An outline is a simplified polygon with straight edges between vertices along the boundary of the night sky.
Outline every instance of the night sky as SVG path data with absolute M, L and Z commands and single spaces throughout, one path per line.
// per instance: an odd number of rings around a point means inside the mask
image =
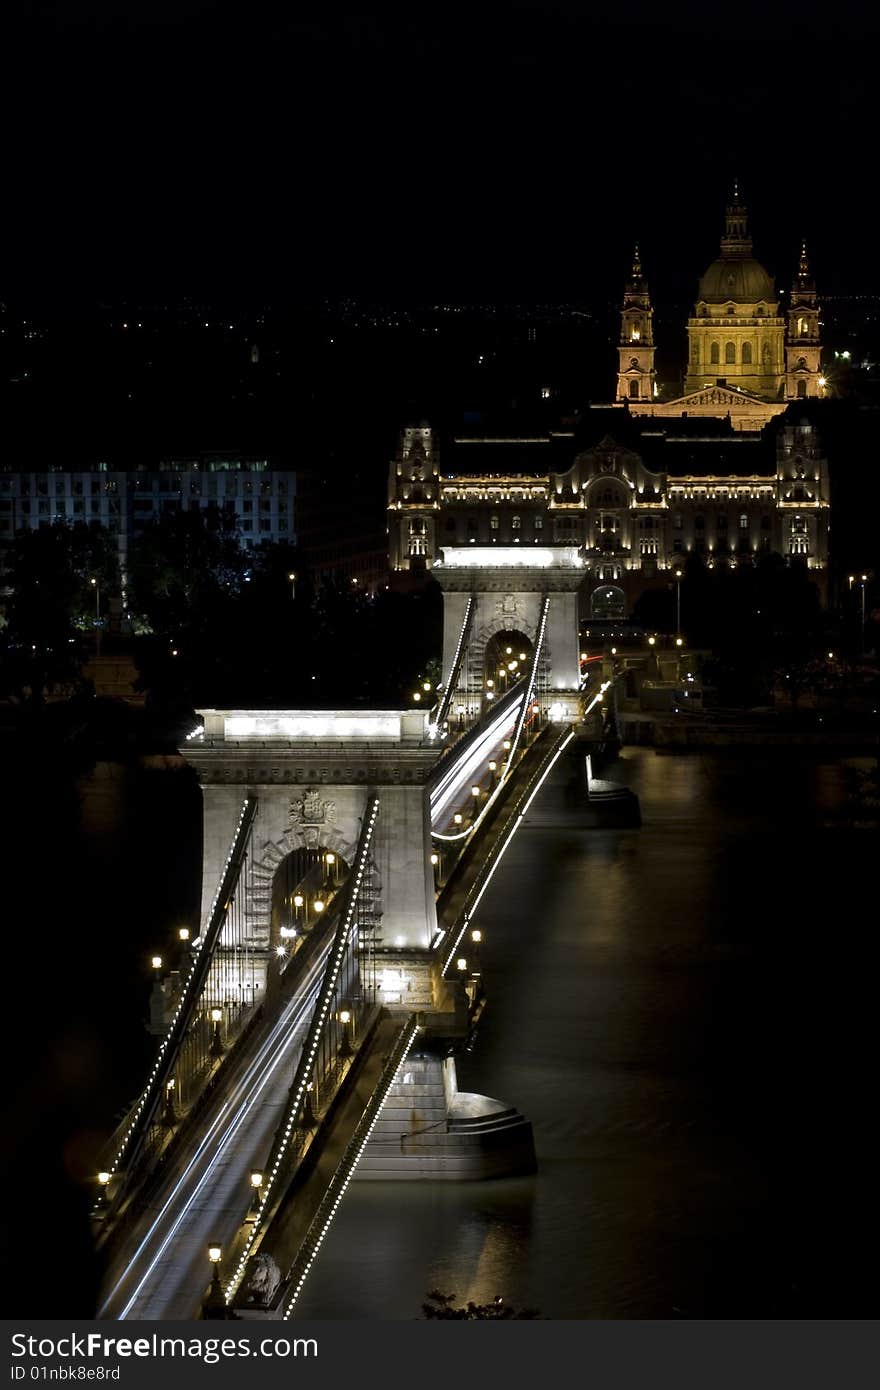
M 12 0 L 4 16 L 4 174 L 0 295 L 33 301 L 94 296 L 171 297 L 182 293 L 299 299 L 341 294 L 430 298 L 587 300 L 621 281 L 634 237 L 641 239 L 648 276 L 661 293 L 692 298 L 695 279 L 716 252 L 729 180 L 737 174 L 750 206 L 757 251 L 786 285 L 799 236 L 809 236 L 820 285 L 829 290 L 880 289 L 871 206 L 876 133 L 874 67 L 880 14 L 860 4 L 738 5 L 541 3 L 373 6 L 371 14 L 346 7 L 184 0 Z

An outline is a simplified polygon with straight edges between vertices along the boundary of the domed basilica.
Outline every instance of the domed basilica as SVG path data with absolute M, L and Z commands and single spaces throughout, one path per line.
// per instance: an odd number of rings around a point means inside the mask
M 654 366 L 653 308 L 637 248 L 622 305 L 617 397 L 627 402 L 631 413 L 664 417 L 728 415 L 735 429 L 758 430 L 792 401 L 823 396 L 825 384 L 820 365 L 819 309 L 804 245 L 787 310 L 783 312 L 771 275 L 753 255 L 746 210 L 735 186 L 731 203 L 727 208 L 720 253 L 701 277 L 694 312 L 687 325 L 688 349 L 684 396 L 664 400 Z

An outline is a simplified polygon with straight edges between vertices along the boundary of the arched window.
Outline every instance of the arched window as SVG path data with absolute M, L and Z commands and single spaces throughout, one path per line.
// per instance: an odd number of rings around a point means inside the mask
M 752 353 L 752 345 L 748 342 L 744 342 L 742 348 L 742 363 L 751 365 L 753 360 Z
M 600 494 L 596 500 L 599 506 L 604 507 L 618 507 L 622 505 L 620 495 L 615 491 L 611 489 L 606 489 Z
M 515 514 L 512 518 L 512 529 L 517 530 L 521 529 L 521 517 Z
M 725 364 L 734 364 L 736 360 L 736 352 L 735 343 L 728 341 L 725 345 Z
M 749 528 L 749 518 L 747 514 L 741 513 L 739 519 L 739 527 L 741 531 L 747 531 Z
M 713 364 L 720 364 L 720 344 L 716 341 L 711 344 L 710 357 L 710 362 Z
M 802 379 L 797 381 L 796 388 L 797 398 L 806 398 L 807 392 L 807 384 L 805 380 Z
M 629 397 L 635 399 L 639 398 L 639 383 L 636 379 L 629 382 Z
M 499 529 L 500 522 L 498 514 L 493 514 L 490 519 L 490 527 L 493 531 Z

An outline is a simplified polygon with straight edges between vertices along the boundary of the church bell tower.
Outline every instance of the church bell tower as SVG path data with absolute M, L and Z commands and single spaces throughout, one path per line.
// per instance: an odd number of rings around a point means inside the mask
M 801 248 L 798 271 L 794 280 L 787 317 L 785 354 L 786 362 L 786 398 L 790 400 L 820 397 L 824 395 L 824 383 L 821 373 L 821 347 L 819 331 L 819 311 L 815 285 L 809 267 L 805 241 Z
M 656 394 L 655 381 L 653 326 L 653 315 L 647 283 L 642 270 L 638 245 L 636 245 L 630 277 L 626 284 L 622 309 L 618 350 L 619 362 L 617 388 L 617 399 L 644 402 L 653 400 Z

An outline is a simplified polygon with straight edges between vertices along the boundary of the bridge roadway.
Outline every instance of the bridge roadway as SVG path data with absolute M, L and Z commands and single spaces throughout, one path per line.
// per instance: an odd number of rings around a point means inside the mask
M 172 1161 L 171 1169 L 153 1200 L 126 1237 L 123 1249 L 107 1270 L 98 1318 L 115 1320 L 192 1319 L 197 1313 L 207 1284 L 206 1249 L 215 1240 L 228 1249 L 245 1218 L 251 1194 L 246 1182 L 250 1170 L 262 1167 L 281 1117 L 319 986 L 330 943 L 329 933 L 327 943 L 310 963 L 303 978 L 272 1023 L 258 1030 L 202 1117 L 196 1150 L 189 1148 Z

